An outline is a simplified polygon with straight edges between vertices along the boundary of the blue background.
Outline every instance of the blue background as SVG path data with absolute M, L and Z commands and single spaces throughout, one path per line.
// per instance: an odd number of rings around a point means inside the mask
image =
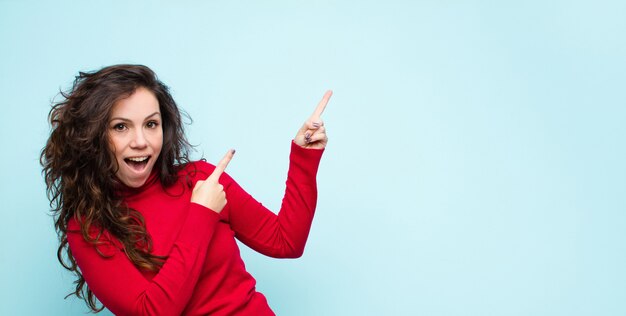
M 115 63 L 140 63 L 150 66 L 171 89 L 177 102 L 195 119 L 187 134 L 199 151 L 194 155 L 216 162 L 229 147 L 238 150 L 227 171 L 251 193 L 271 209 L 278 210 L 284 186 L 290 140 L 327 88 L 336 91 L 324 115 L 330 139 L 319 173 L 319 206 L 304 257 L 297 260 L 274 260 L 242 248 L 244 260 L 277 314 L 286 315 L 626 315 L 626 109 L 626 3 L 618 1 L 365 1 L 57 1 L 53 2 L 0 1 L 0 134 L 1 202 L 0 315 L 83 315 L 87 308 L 77 298 L 62 299 L 72 288 L 73 277 L 59 266 L 55 256 L 57 244 L 37 158 L 50 130 L 46 120 L 51 101 L 60 89 L 67 89 L 79 70 L 92 70 Z

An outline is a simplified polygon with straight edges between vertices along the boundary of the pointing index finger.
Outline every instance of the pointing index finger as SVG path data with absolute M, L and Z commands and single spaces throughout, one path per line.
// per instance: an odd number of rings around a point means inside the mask
M 328 90 L 324 95 L 322 99 L 318 104 L 316 108 L 311 117 L 312 118 L 320 118 L 329 100 L 333 93 L 332 90 Z
M 206 180 L 211 179 L 217 181 L 221 175 L 225 170 L 232 158 L 233 158 L 235 151 L 234 149 L 230 149 L 222 159 L 216 166 L 216 167 L 213 172 Z

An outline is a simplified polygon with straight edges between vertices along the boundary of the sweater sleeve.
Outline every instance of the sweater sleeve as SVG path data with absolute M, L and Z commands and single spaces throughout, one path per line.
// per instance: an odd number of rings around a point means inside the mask
M 81 234 L 76 232 L 68 233 L 68 240 L 71 251 L 89 287 L 100 301 L 112 312 L 117 315 L 180 315 L 184 309 L 191 296 L 202 269 L 208 246 L 219 218 L 218 214 L 198 204 L 190 203 L 188 213 L 181 230 L 164 264 L 155 276 L 150 280 L 133 264 L 119 247 L 106 247 L 106 256 L 102 257 L 93 246 L 85 241 Z M 78 229 L 78 224 L 74 221 L 70 221 L 70 229 Z
M 247 193 L 234 181 L 227 187 L 226 192 L 229 205 L 229 222 L 238 239 L 254 250 L 268 256 L 279 258 L 297 258 L 303 254 L 316 207 L 317 193 L 316 176 L 320 160 L 324 150 L 303 148 L 292 142 L 291 148 L 289 169 L 286 184 L 286 189 L 279 212 L 276 214 L 266 208 Z

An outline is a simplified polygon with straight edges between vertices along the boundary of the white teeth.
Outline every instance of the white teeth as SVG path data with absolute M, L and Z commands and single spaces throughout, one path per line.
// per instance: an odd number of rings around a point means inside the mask
M 146 160 L 150 157 L 147 156 L 145 157 L 138 157 L 126 158 L 129 160 L 136 162 L 141 162 Z

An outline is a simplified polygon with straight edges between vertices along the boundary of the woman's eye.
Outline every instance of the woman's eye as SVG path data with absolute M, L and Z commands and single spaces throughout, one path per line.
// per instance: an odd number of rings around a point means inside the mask
M 147 127 L 150 128 L 156 128 L 158 126 L 158 122 L 154 121 L 151 121 L 147 123 Z
M 125 130 L 126 126 L 124 124 L 118 123 L 120 124 L 115 124 L 113 127 L 113 129 L 117 131 L 121 131 Z

